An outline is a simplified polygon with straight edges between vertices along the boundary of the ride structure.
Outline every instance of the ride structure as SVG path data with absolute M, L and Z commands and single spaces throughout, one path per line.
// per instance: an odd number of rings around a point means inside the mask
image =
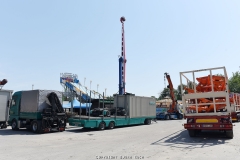
M 90 102 L 91 98 L 99 98 L 99 96 L 102 97 L 101 94 L 93 90 L 88 89 L 87 87 L 82 85 L 78 79 L 78 76 L 76 74 L 68 73 L 61 73 L 60 76 L 60 82 L 64 89 L 64 92 L 65 96 L 70 96 L 68 97 L 75 95 L 76 97 L 80 97 L 81 102 L 86 102 L 86 103 Z
M 100 107 L 95 110 L 91 110 L 87 116 L 80 114 L 69 118 L 69 126 L 77 126 L 85 128 L 98 128 L 99 130 L 103 130 L 106 128 L 112 129 L 118 126 L 127 126 L 131 125 L 144 124 L 148 125 L 151 124 L 151 120 L 155 119 L 156 113 L 156 103 L 155 98 L 149 97 L 144 97 L 136 96 L 133 94 L 127 93 L 126 95 L 125 88 L 125 84 L 126 62 L 125 52 L 124 29 L 124 24 L 125 18 L 121 16 L 120 20 L 122 24 L 122 53 L 119 59 L 119 94 L 114 94 L 114 102 L 112 107 L 107 108 L 103 105 L 100 109 Z M 103 103 L 104 105 L 105 101 L 103 98 Z M 104 92 L 103 95 L 104 98 Z
M 119 58 L 119 95 L 123 95 L 126 91 L 125 92 L 126 78 L 126 65 L 127 59 L 126 61 L 125 46 L 125 42 L 124 27 L 125 17 L 121 17 L 120 20 L 120 21 L 122 24 L 122 35 L 121 52 L 121 56 Z

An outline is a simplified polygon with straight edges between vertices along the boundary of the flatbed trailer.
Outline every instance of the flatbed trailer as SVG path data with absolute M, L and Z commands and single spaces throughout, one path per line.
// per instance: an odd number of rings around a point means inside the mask
M 230 93 L 230 101 L 232 105 L 231 109 L 232 109 L 231 115 L 233 123 L 234 122 L 240 122 L 240 94 L 238 93 Z
M 193 92 L 189 93 L 182 93 L 182 99 L 184 110 L 184 118 L 188 121 L 184 124 L 184 128 L 187 129 L 190 137 L 194 137 L 203 130 L 209 130 L 207 131 L 216 130 L 224 132 L 228 138 L 233 138 L 233 129 L 231 113 L 232 113 L 231 105 L 229 99 L 229 94 L 227 73 L 225 67 L 217 67 L 219 68 L 214 68 L 198 70 L 184 72 L 180 72 L 181 90 L 184 91 L 183 84 L 183 77 L 187 79 L 187 83 L 192 82 L 192 87 Z M 198 85 L 195 81 L 196 73 L 200 72 L 209 72 L 208 80 L 206 84 L 198 82 Z M 213 80 L 213 72 L 219 74 L 219 70 L 223 71 L 222 75 L 222 80 L 216 81 Z M 210 90 L 206 92 L 200 92 L 202 88 L 206 89 Z M 187 77 L 186 74 L 190 75 L 191 78 Z M 196 78 L 198 81 L 200 80 Z
M 156 108 L 155 110 L 156 103 L 154 98 L 146 97 L 142 97 L 131 95 L 115 95 L 114 98 L 114 107 L 117 111 L 117 107 L 124 107 L 127 111 L 125 116 L 112 115 L 109 117 L 100 116 L 98 117 L 93 117 L 89 115 L 88 116 L 84 115 L 80 115 L 72 117 L 68 119 L 70 127 L 71 126 L 76 126 L 86 128 L 98 128 L 99 130 L 103 130 L 106 128 L 113 129 L 114 127 L 121 126 L 125 126 L 141 124 L 147 124 L 147 125 L 151 124 L 151 120 L 155 119 L 156 117 Z

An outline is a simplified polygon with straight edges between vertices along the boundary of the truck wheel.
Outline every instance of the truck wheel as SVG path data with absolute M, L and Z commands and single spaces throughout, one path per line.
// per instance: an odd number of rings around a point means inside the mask
M 41 126 L 40 122 L 39 122 L 35 120 L 33 121 L 32 122 L 32 126 L 31 124 L 33 133 L 40 133 L 41 131 Z
M 12 130 L 18 130 L 19 128 L 17 126 L 17 122 L 14 118 L 14 120 L 12 120 L 12 126 L 11 124 Z
M 179 114 L 178 117 L 178 119 L 182 120 L 183 119 L 183 115 L 181 114 Z
M 115 125 L 114 122 L 110 122 L 108 128 L 109 129 L 114 129 Z
M 228 130 L 230 131 L 226 131 L 226 137 L 232 139 L 233 137 L 233 130 Z
M 151 124 L 151 120 L 149 119 L 145 119 L 144 124 L 146 125 L 150 125 Z
M 100 130 L 104 130 L 105 128 L 105 123 L 103 122 L 102 121 L 99 125 L 98 129 Z
M 195 137 L 196 135 L 196 131 L 194 130 L 188 130 L 189 136 L 191 137 Z
M 164 118 L 165 120 L 169 120 L 170 118 L 170 117 L 167 113 Z
M 238 114 L 237 117 L 237 122 L 240 122 L 240 114 Z

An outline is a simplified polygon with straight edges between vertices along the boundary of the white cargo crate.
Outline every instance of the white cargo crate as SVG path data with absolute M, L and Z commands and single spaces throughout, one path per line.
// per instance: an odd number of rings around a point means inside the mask
M 156 101 L 154 98 L 150 97 L 145 97 L 130 95 L 115 95 L 114 100 L 114 108 L 116 107 L 125 108 L 125 109 L 127 112 L 127 116 L 129 116 L 129 118 L 148 117 L 151 116 L 156 116 Z

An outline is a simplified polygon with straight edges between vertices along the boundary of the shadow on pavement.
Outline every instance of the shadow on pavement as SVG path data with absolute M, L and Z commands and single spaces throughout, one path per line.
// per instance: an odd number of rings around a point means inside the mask
M 80 133 L 91 132 L 101 132 L 115 130 L 123 128 L 132 128 L 134 127 L 145 126 L 141 124 L 139 125 L 123 126 L 116 127 L 113 129 L 104 128 L 106 129 L 104 130 L 99 130 L 96 128 L 84 128 L 80 127 L 68 126 L 65 131 L 66 132 Z
M 172 147 L 189 149 L 200 148 L 209 147 L 223 144 L 228 143 L 229 139 L 226 138 L 224 133 L 217 131 L 210 131 L 212 132 L 207 131 L 203 131 L 196 136 L 197 137 L 189 137 L 188 132 L 187 130 L 183 129 L 169 135 L 157 141 L 152 143 L 151 145 L 157 145 L 168 146 Z
M 44 133 L 33 133 L 32 131 L 22 128 L 17 130 L 13 130 L 10 128 L 6 128 L 8 129 L 0 129 L 0 136 L 4 136 L 19 135 L 36 135 L 47 134 L 51 134 L 56 132 L 61 133 L 57 131 L 53 131 Z
M 34 135 L 34 133 L 33 133 L 30 131 L 29 131 L 26 129 L 13 130 L 10 128 L 6 128 L 8 129 L 0 129 L 0 136 L 4 136 L 15 135 Z

